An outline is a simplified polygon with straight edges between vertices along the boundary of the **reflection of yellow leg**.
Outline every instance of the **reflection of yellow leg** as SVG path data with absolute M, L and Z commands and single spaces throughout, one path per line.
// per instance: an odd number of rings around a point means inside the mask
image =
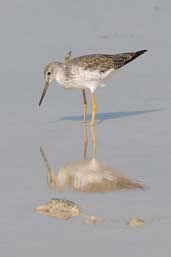
M 87 108 L 87 102 L 85 90 L 84 89 L 82 90 L 84 105 L 84 126 L 86 124 L 86 120 Z
M 93 158 L 96 158 L 96 134 L 95 129 L 92 125 L 91 130 L 92 137 L 93 143 Z
M 84 159 L 86 159 L 87 151 L 88 140 L 87 129 L 85 125 L 84 128 Z
M 91 93 L 92 101 L 92 113 L 91 122 L 91 126 L 94 126 L 94 124 L 96 113 L 96 100 L 94 92 Z

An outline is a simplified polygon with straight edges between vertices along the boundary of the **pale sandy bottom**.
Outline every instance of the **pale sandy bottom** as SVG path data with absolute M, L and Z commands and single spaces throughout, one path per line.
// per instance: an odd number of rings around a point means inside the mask
M 110 1 L 108 6 L 104 7 L 105 1 L 99 1 L 98 6 L 99 10 L 94 17 L 93 10 L 98 7 L 94 4 L 89 12 L 88 1 L 75 5 L 67 3 L 58 5 L 39 1 L 22 4 L 18 1 L 10 2 L 11 8 L 6 3 L 1 14 L 2 23 L 7 28 L 2 27 L 0 31 L 12 31 L 7 35 L 2 33 L 1 52 L 1 77 L 0 112 L 1 121 L 0 136 L 0 204 L 0 248 L 1 256 L 8 257 L 32 256 L 41 257 L 51 256 L 96 257 L 112 256 L 143 257 L 148 256 L 153 257 L 170 256 L 171 252 L 170 236 L 171 220 L 171 120 L 170 49 L 171 38 L 168 34 L 168 24 L 170 24 L 170 2 L 154 4 L 144 1 L 136 5 L 137 1 L 132 0 L 130 4 L 119 1 Z M 145 190 L 125 191 L 92 194 L 69 191 L 61 192 L 55 192 L 48 187 L 46 170 L 40 152 L 40 145 L 44 148 L 53 167 L 57 170 L 67 162 L 81 160 L 83 153 L 83 136 L 81 91 L 66 91 L 52 84 L 41 108 L 37 106 L 43 87 L 43 65 L 53 59 L 63 60 L 64 53 L 72 48 L 74 56 L 85 53 L 102 52 L 109 53 L 148 48 L 149 52 L 123 69 L 109 80 L 106 88 L 97 90 L 97 100 L 98 112 L 96 124 L 97 148 L 97 159 L 106 163 L 129 178 L 145 185 Z M 78 204 L 81 208 L 81 215 L 66 221 L 52 218 L 35 213 L 34 208 L 54 197 L 61 198 L 66 198 Z M 143 226 L 138 228 L 132 228 L 126 225 L 130 217 L 142 217 L 145 222 Z M 83 217 L 94 215 L 103 219 L 103 223 L 89 225 L 83 223 Z M 90 128 L 88 127 L 89 142 L 88 155 L 92 155 L 92 146 Z M 56 24 L 56 34 L 52 27 Z M 6 19 L 5 11 L 9 15 Z M 122 22 L 118 22 L 122 15 Z

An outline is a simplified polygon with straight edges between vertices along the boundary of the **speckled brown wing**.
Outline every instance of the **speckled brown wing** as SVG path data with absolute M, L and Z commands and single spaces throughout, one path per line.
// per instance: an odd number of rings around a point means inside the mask
M 114 64 L 113 59 L 111 55 L 107 55 L 95 54 L 93 55 L 89 55 L 81 56 L 71 60 L 72 64 L 81 68 L 86 71 L 91 71 L 89 72 L 98 71 L 101 73 L 105 72 L 110 69 L 114 68 Z
M 69 62 L 73 65 L 75 65 L 85 70 L 94 71 L 98 70 L 100 73 L 104 73 L 109 70 L 112 69 L 118 69 L 125 65 L 136 58 L 140 55 L 147 51 L 148 50 L 143 50 L 136 52 L 124 53 L 112 55 L 108 55 L 98 54 L 88 55 L 82 56 L 75 58 L 70 61 Z

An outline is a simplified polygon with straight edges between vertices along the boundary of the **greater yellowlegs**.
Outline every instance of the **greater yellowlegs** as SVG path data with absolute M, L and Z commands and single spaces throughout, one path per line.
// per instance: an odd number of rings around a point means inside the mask
M 82 90 L 84 103 L 84 123 L 86 123 L 87 102 L 86 97 L 85 90 L 88 89 L 91 91 L 92 103 L 92 108 L 91 125 L 94 126 L 95 117 L 96 113 L 96 101 L 94 92 L 96 88 L 104 86 L 104 81 L 116 70 L 120 68 L 133 60 L 147 51 L 148 50 L 143 50 L 139 51 L 126 53 L 122 53 L 113 55 L 99 54 L 94 54 L 82 56 L 75 58 L 70 60 L 70 52 L 66 57 L 64 63 L 58 62 L 52 62 L 48 64 L 45 68 L 44 72 L 45 82 L 45 86 L 41 98 L 39 102 L 39 107 L 42 102 L 48 88 L 52 81 L 56 80 L 58 84 L 67 89 L 77 88 Z

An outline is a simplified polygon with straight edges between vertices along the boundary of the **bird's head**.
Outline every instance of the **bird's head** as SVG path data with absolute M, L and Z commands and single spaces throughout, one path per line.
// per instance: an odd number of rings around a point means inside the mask
M 45 84 L 43 92 L 39 102 L 39 106 L 40 106 L 43 100 L 48 88 L 53 80 L 55 80 L 60 68 L 61 64 L 62 63 L 55 62 L 51 62 L 53 63 L 50 63 L 46 66 L 44 70 L 44 74 Z

